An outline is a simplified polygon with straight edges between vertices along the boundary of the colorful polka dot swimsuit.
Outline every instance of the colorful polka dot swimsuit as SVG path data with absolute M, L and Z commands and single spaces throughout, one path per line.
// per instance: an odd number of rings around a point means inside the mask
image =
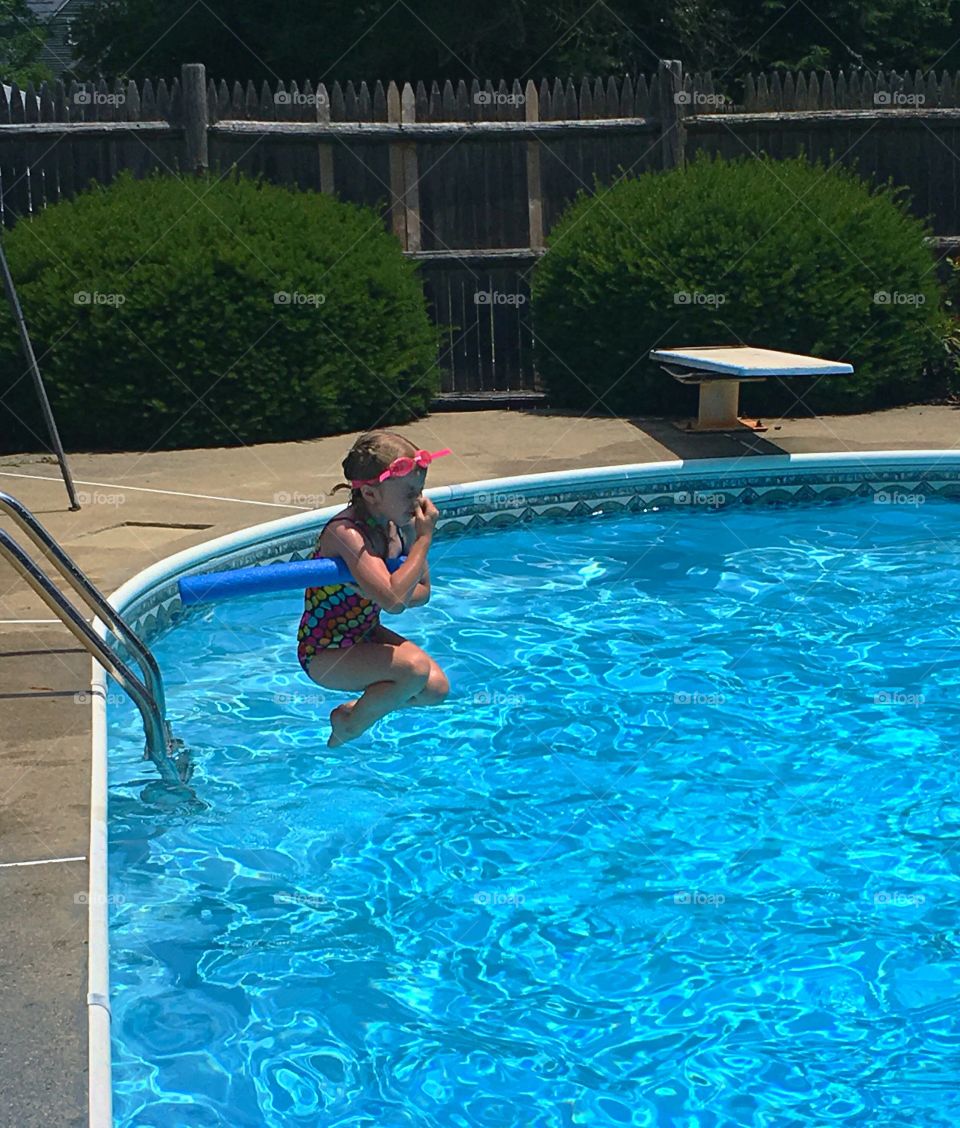
M 305 673 L 311 657 L 319 650 L 350 647 L 362 639 L 379 624 L 381 605 L 354 592 L 348 593 L 343 582 L 306 589 L 304 607 L 298 630 L 298 659 Z M 322 557 L 319 543 L 310 558 Z M 366 518 L 366 525 L 375 525 L 373 518 Z M 334 518 L 331 520 L 350 520 L 350 518 Z

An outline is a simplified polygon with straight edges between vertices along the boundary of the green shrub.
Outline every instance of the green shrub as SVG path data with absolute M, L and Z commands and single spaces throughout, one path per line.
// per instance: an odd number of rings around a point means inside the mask
M 941 351 L 944 319 L 930 251 L 922 242 L 928 226 L 908 213 L 897 189 L 872 188 L 851 171 L 795 160 L 724 160 L 702 156 L 684 169 L 621 180 L 589 197 L 581 193 L 554 228 L 532 279 L 532 313 L 538 341 L 538 366 L 554 405 L 604 409 L 616 414 L 691 412 L 697 398 L 646 358 L 651 348 L 742 343 L 851 361 L 854 376 L 743 385 L 741 407 L 763 414 L 797 412 L 797 397 L 814 410 L 853 410 L 912 400 L 924 395 L 923 364 Z
M 943 340 L 943 352 L 929 367 L 931 381 L 940 393 L 940 401 L 956 406 L 960 400 L 960 258 L 947 257 L 939 263 L 944 284 L 946 324 Z
M 299 439 L 400 424 L 426 413 L 439 385 L 436 331 L 430 323 L 418 274 L 374 211 L 315 193 L 296 191 L 239 176 L 192 178 L 156 175 L 139 181 L 126 171 L 107 187 L 100 186 L 18 223 L 5 237 L 8 256 L 33 343 L 66 447 L 74 449 L 161 449 Z M 47 441 L 7 303 L 0 308 L 0 447 L 7 450 L 39 450 Z M 291 295 L 287 304 L 277 304 L 277 294 Z

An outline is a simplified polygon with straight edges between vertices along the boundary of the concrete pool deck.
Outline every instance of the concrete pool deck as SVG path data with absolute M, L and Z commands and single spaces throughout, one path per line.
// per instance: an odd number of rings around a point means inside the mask
M 86 903 L 90 772 L 90 658 L 5 562 L 0 564 L 0 874 L 5 895 L 0 910 L 0 1015 L 5 1033 L 0 1042 L 0 1092 L 5 1122 L 23 1128 L 86 1124 Z M 307 442 L 151 453 L 75 454 L 68 456 L 83 509 L 71 514 L 55 460 L 47 455 L 0 456 L 0 487 L 30 508 L 105 594 L 153 562 L 191 546 L 274 518 L 347 500 L 345 490 L 331 498 L 323 493 L 341 480 L 340 461 L 356 435 L 352 433 Z M 449 445 L 455 454 L 436 462 L 428 474 L 428 487 L 517 475 L 665 460 L 840 451 L 955 449 L 960 445 L 960 408 L 918 405 L 865 415 L 783 420 L 761 435 L 693 435 L 681 433 L 666 420 L 590 417 L 545 408 L 437 413 L 395 428 L 428 450 Z M 26 543 L 5 517 L 0 525 Z

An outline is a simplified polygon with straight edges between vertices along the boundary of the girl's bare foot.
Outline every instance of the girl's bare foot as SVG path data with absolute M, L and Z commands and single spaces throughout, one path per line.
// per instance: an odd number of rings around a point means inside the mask
M 355 731 L 355 727 L 350 725 L 350 716 L 359 699 L 356 699 L 336 707 L 330 714 L 331 734 L 328 740 L 328 747 L 337 747 L 360 735 Z

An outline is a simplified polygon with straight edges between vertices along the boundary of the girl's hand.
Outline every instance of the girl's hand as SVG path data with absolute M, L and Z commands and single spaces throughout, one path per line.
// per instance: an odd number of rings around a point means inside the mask
M 428 497 L 422 495 L 417 502 L 417 508 L 413 523 L 414 530 L 417 538 L 425 537 L 431 540 L 439 516 L 439 512 L 436 507 Z
M 401 538 L 401 554 L 408 553 L 417 538 L 413 521 L 409 523 L 398 527 L 398 532 Z

